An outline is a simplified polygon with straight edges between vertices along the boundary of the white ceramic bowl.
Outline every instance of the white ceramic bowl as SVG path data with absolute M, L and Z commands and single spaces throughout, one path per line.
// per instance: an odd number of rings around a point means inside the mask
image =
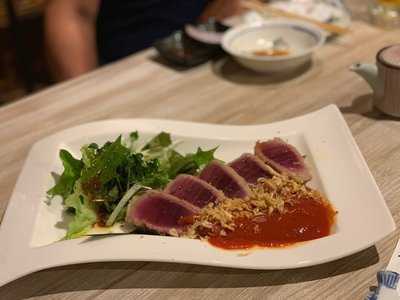
M 323 31 L 315 26 L 304 22 L 285 20 L 272 20 L 260 23 L 246 24 L 235 27 L 226 32 L 222 41 L 222 46 L 225 51 L 234 57 L 237 62 L 244 66 L 257 72 L 268 73 L 287 72 L 292 71 L 304 65 L 310 61 L 313 52 L 325 42 L 326 36 Z M 288 44 L 290 51 L 288 55 L 280 56 L 261 56 L 253 54 L 254 51 L 262 49 L 263 45 L 280 37 Z

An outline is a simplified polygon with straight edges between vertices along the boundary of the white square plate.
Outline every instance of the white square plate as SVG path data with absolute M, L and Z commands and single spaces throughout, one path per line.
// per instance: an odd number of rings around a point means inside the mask
M 255 269 L 280 269 L 301 267 L 323 263 L 349 255 L 369 247 L 393 231 L 395 225 L 389 210 L 342 116 L 336 106 L 331 105 L 319 111 L 297 118 L 272 124 L 249 126 L 236 126 L 201 124 L 174 121 L 139 119 L 111 120 L 86 124 L 63 131 L 36 143 L 31 150 L 9 203 L 0 231 L 0 285 L 32 272 L 51 267 L 69 264 L 105 261 L 160 261 Z M 203 241 L 162 236 L 140 235 L 126 235 L 58 241 L 66 232 L 59 224 L 63 217 L 60 199 L 55 199 L 50 206 L 46 204 L 46 192 L 54 183 L 49 173 L 62 171 L 57 152 L 63 147 L 79 157 L 79 146 L 92 142 L 102 143 L 114 139 L 121 133 L 128 133 L 137 129 L 146 139 L 162 131 L 170 132 L 174 139 L 184 140 L 179 151 L 193 151 L 199 146 L 206 148 L 219 146 L 216 156 L 226 161 L 232 160 L 244 152 L 252 152 L 256 140 L 264 140 L 279 136 L 295 146 L 304 154 L 313 174 L 311 185 L 322 191 L 330 200 L 338 211 L 337 223 L 333 233 L 327 237 L 280 249 L 267 248 L 248 251 L 227 251 L 216 248 Z

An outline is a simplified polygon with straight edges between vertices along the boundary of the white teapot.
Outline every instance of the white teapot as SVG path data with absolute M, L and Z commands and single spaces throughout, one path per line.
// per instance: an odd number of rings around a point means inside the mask
M 374 105 L 383 112 L 391 116 L 400 117 L 400 45 L 394 45 L 381 49 L 376 56 L 376 64 L 357 63 L 352 65 L 350 69 L 364 78 L 374 91 Z

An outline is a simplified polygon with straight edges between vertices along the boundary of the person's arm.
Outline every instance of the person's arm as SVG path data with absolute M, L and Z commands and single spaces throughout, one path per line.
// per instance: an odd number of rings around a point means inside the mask
M 237 15 L 243 13 L 245 9 L 241 2 L 244 0 L 211 0 L 209 4 L 206 7 L 199 19 L 199 21 L 206 22 L 210 17 L 214 18 L 219 21 L 221 21 L 232 16 Z
M 45 11 L 45 33 L 50 65 L 54 74 L 55 80 L 64 80 L 78 76 L 96 68 L 98 64 L 97 58 L 96 35 L 96 21 L 100 0 L 50 0 Z

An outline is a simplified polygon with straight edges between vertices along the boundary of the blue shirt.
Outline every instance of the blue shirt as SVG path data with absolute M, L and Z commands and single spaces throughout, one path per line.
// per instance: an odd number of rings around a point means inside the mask
M 97 41 L 99 58 L 101 63 L 108 63 L 124 57 L 133 53 L 151 46 L 155 40 L 168 36 L 174 31 L 182 28 L 185 24 L 195 22 L 205 8 L 209 0 L 102 0 L 101 3 L 97 20 Z

